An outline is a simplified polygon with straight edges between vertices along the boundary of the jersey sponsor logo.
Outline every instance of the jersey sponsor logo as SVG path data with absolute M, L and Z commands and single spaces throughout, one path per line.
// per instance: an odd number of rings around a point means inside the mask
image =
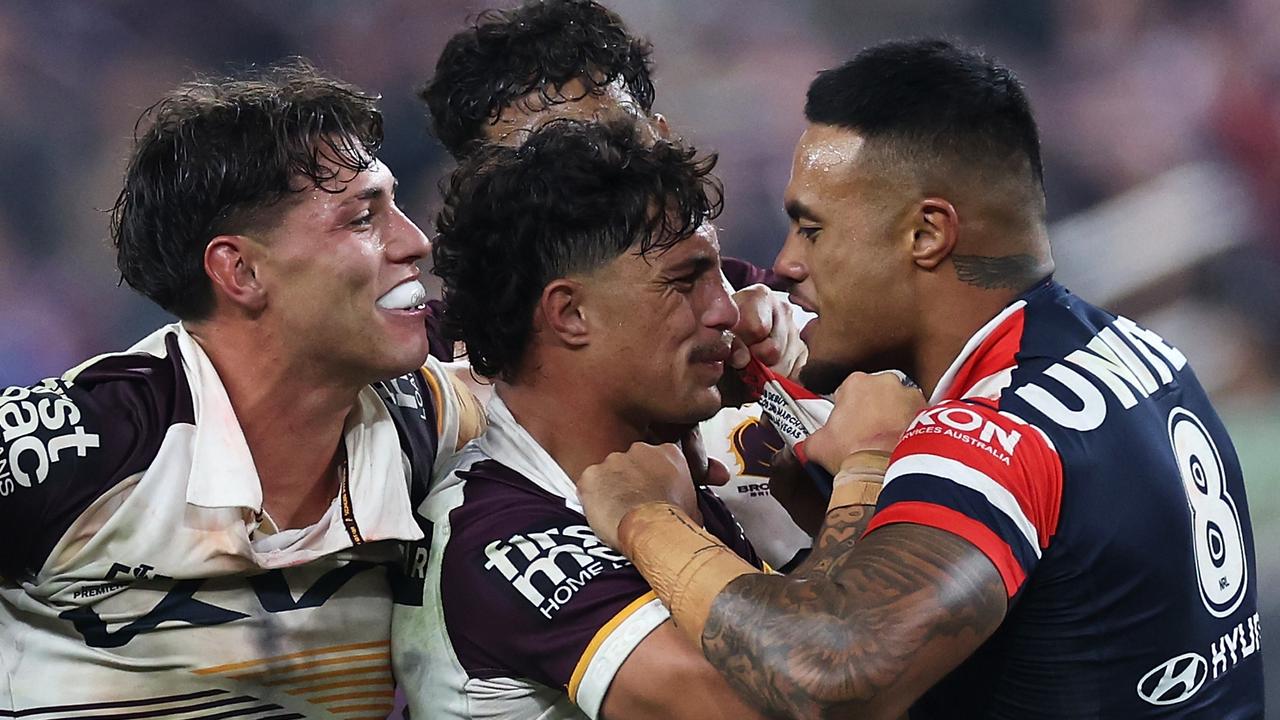
M 1107 401 L 1101 390 L 1090 378 L 1105 387 L 1126 411 L 1137 405 L 1139 395 L 1144 398 L 1173 381 L 1173 371 L 1182 369 L 1188 362 L 1182 353 L 1168 344 L 1158 335 L 1123 317 L 1118 317 L 1114 323 L 1098 332 L 1085 346 L 1069 353 L 1063 362 L 1054 363 L 1043 374 L 1054 381 L 1048 385 L 1056 389 L 1053 393 L 1038 381 L 1019 386 L 1014 393 L 1061 427 L 1088 432 L 1102 425 L 1107 415 Z
M 1208 676 L 1208 663 L 1204 657 L 1193 651 L 1169 659 L 1152 669 L 1140 679 L 1137 685 L 1137 693 L 1141 699 L 1153 705 L 1164 706 L 1182 703 L 1194 696 L 1203 685 Z
M 86 457 L 89 449 L 100 447 L 100 435 L 86 432 L 81 423 L 81 411 L 64 393 L 69 384 L 57 379 L 48 379 L 33 388 L 11 387 L 0 393 L 0 496 L 8 496 L 19 487 L 29 488 L 42 483 L 48 476 L 52 465 L 72 453 L 79 457 Z
M 1237 625 L 1233 629 L 1211 644 L 1210 651 L 1212 671 L 1212 677 L 1215 679 L 1228 670 L 1235 667 L 1241 661 L 1259 651 L 1261 640 L 1260 617 L 1257 612 Z
M 921 413 L 914 419 L 904 435 L 904 440 L 921 435 L 936 434 L 951 438 L 980 449 L 1007 465 L 1022 436 L 1019 430 L 1006 430 L 969 407 L 943 406 L 929 409 Z
M 619 569 L 630 564 L 627 559 L 602 543 L 587 525 L 571 525 L 565 527 L 513 535 L 509 539 L 492 541 L 484 549 L 485 569 L 498 572 L 529 602 L 549 620 L 592 579 L 606 571 Z

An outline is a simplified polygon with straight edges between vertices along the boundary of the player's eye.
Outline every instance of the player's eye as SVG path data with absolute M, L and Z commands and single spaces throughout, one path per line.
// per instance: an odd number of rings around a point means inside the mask
M 354 219 L 349 223 L 351 226 L 360 227 L 371 225 L 373 214 L 371 210 L 367 210 Z
M 816 226 L 806 226 L 798 225 L 796 230 L 799 235 L 810 242 L 814 242 L 821 230 L 821 228 Z
M 699 275 L 695 273 L 668 279 L 668 285 L 679 292 L 686 293 L 692 291 L 697 282 Z

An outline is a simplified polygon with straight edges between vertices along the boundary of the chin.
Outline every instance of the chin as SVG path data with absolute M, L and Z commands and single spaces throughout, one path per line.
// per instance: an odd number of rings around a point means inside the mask
M 690 425 L 699 423 L 717 414 L 721 409 L 721 395 L 716 387 L 702 389 L 689 396 L 688 400 L 679 407 L 666 408 L 659 422 L 674 425 Z
M 428 353 L 427 349 L 423 348 L 420 354 L 416 352 L 412 353 L 400 353 L 395 357 L 382 358 L 383 362 L 379 364 L 375 382 L 402 376 L 413 372 L 419 369 L 425 364 Z

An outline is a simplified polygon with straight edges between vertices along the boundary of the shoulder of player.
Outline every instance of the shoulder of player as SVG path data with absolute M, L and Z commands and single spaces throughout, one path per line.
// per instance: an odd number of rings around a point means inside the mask
M 433 499 L 439 498 L 430 511 L 438 520 L 447 520 L 451 530 L 451 545 L 482 546 L 490 541 L 508 538 L 514 533 L 554 526 L 586 525 L 585 516 L 569 506 L 566 499 L 547 491 L 521 473 L 489 457 L 473 444 L 463 450 L 451 469 L 432 491 Z
M 107 473 L 113 469 L 104 459 L 113 455 L 127 454 L 136 463 L 146 461 L 144 448 L 156 449 L 171 426 L 194 423 L 192 392 L 175 344 L 165 356 L 134 352 L 99 356 L 57 378 L 49 378 L 29 387 L 9 387 L 0 392 L 0 447 L 12 447 L 23 438 L 36 436 L 48 443 L 65 436 L 94 437 L 94 443 L 84 445 L 86 450 L 96 450 L 97 460 L 92 466 Z
M 967 398 L 937 403 L 920 412 L 907 427 L 894 453 L 894 462 L 912 454 L 931 454 L 957 459 L 971 465 L 1016 468 L 1030 463 L 1057 462 L 1054 444 L 1042 428 L 1006 408 L 1007 404 L 1002 400 L 982 398 Z
M 61 376 L 27 387 L 10 387 L 0 392 L 0 516 L 5 524 L 3 537 L 13 539 L 3 572 L 32 572 L 73 520 L 103 494 L 152 465 L 172 427 L 194 424 L 193 397 L 175 344 L 167 342 L 169 352 L 160 355 L 147 352 L 100 356 Z

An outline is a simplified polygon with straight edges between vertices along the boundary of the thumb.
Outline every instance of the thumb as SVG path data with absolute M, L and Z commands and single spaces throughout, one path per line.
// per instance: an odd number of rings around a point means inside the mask
M 712 462 L 708 459 L 700 431 L 697 426 L 693 426 L 681 438 L 680 447 L 689 469 L 691 478 L 695 484 L 706 484 L 705 478 L 709 475 Z
M 707 469 L 702 481 L 704 485 L 721 487 L 726 485 L 731 479 L 730 473 L 726 465 L 718 459 L 712 458 L 708 458 L 707 463 Z
M 730 361 L 730 367 L 736 370 L 740 370 L 746 367 L 749 362 L 751 357 L 750 352 L 741 339 L 735 337 L 732 343 Z

